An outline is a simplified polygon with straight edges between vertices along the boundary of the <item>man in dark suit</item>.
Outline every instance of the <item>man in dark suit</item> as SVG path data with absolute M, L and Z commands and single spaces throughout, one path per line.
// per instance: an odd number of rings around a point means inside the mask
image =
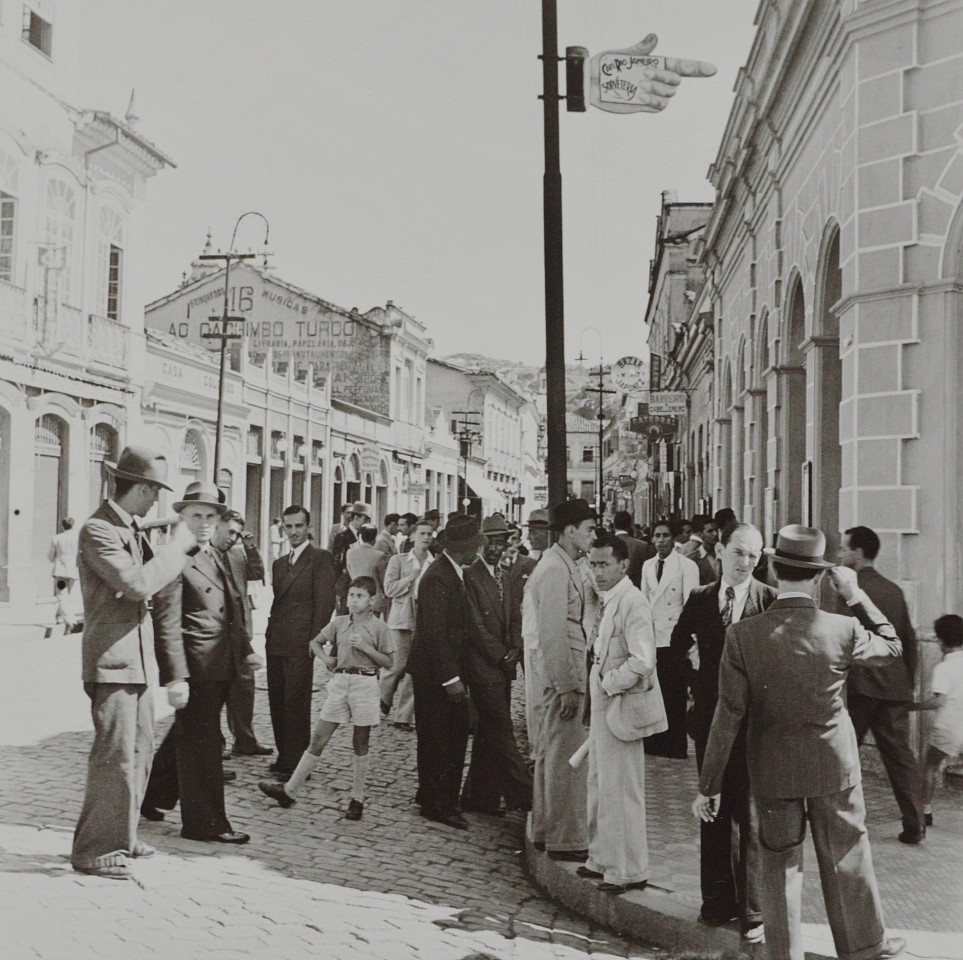
M 825 536 L 814 528 L 791 525 L 780 529 L 775 548 L 767 548 L 778 584 L 778 596 L 767 611 L 728 627 L 720 672 L 719 698 L 700 775 L 700 791 L 692 810 L 702 820 L 715 819 L 730 753 L 744 722 L 751 789 L 759 814 L 766 944 L 769 960 L 804 960 L 801 914 L 803 851 L 807 819 L 811 826 L 828 918 L 838 956 L 862 960 L 887 960 L 904 952 L 905 940 L 886 937 L 867 831 L 857 741 L 843 698 L 846 677 L 857 660 L 884 660 L 900 655 L 901 645 L 895 631 L 857 585 L 854 571 L 825 562 Z M 825 570 L 852 615 L 848 617 L 822 612 L 816 604 Z
M 266 633 L 267 679 L 270 714 L 278 755 L 270 769 L 285 780 L 295 769 L 310 740 L 313 663 L 308 644 L 329 621 L 334 610 L 336 574 L 331 554 L 309 543 L 310 513 L 300 505 L 286 507 L 283 516 L 284 527 L 292 552 L 274 562 L 272 573 L 274 596 Z
M 719 566 L 715 548 L 719 538 L 719 529 L 712 517 L 705 515 L 694 515 L 691 521 L 692 532 L 688 541 L 678 548 L 683 555 L 694 561 L 699 569 L 701 585 L 711 584 L 719 578 L 721 570 Z
M 487 542 L 473 517 L 460 515 L 451 519 L 439 536 L 443 550 L 423 575 L 418 588 L 415 628 L 407 668 L 412 677 L 415 705 L 419 789 L 417 798 L 423 817 L 460 829 L 467 829 L 467 823 L 457 807 L 469 731 L 468 696 L 465 684 L 465 647 L 469 616 L 464 584 L 464 568 L 474 562 L 479 548 Z
M 220 550 L 234 585 L 243 600 L 244 631 L 249 643 L 253 640 L 253 609 L 248 590 L 248 582 L 264 580 L 264 566 L 253 535 L 244 531 L 245 519 L 238 511 L 229 508 L 220 519 L 213 541 L 215 547 Z M 261 666 L 260 658 L 255 658 L 232 684 L 226 704 L 227 723 L 233 738 L 233 745 L 228 756 L 265 756 L 274 753 L 272 748 L 260 745 L 253 731 L 255 695 L 255 670 Z
M 918 644 L 903 594 L 899 587 L 876 570 L 874 564 L 880 548 L 880 539 L 873 530 L 862 525 L 845 531 L 839 554 L 841 564 L 857 572 L 858 585 L 893 625 L 903 646 L 902 659 L 874 667 L 861 665 L 851 673 L 848 683 L 848 707 L 859 745 L 869 729 L 881 756 L 902 816 L 903 829 L 898 838 L 902 843 L 917 844 L 925 837 L 922 774 L 911 747 L 908 706 L 914 699 Z
M 155 451 L 141 447 L 126 447 L 116 464 L 105 464 L 113 479 L 113 493 L 84 524 L 79 534 L 78 573 L 84 602 L 85 623 L 82 641 L 82 680 L 90 701 L 95 734 L 90 752 L 84 804 L 74 833 L 71 863 L 75 871 L 111 879 L 131 879 L 130 859 L 152 855 L 155 849 L 137 839 L 138 812 L 149 773 L 153 747 L 154 709 L 147 671 L 156 641 L 148 604 L 151 596 L 178 576 L 196 539 L 184 523 L 175 526 L 169 543 L 153 552 L 135 519 L 146 515 L 155 504 L 160 489 L 172 490 L 166 483 L 167 460 Z M 179 683 L 168 686 L 168 703 L 176 708 L 187 703 L 187 684 Z
M 651 543 L 638 539 L 631 534 L 634 528 L 632 515 L 626 511 L 617 511 L 613 518 L 613 524 L 616 535 L 624 538 L 628 549 L 629 559 L 628 577 L 636 588 L 640 588 L 642 572 L 642 567 L 645 561 L 655 556 L 656 550 Z
M 160 682 L 168 684 L 187 680 L 190 689 L 187 705 L 177 711 L 173 725 L 157 752 L 141 809 L 149 819 L 159 819 L 158 810 L 172 809 L 179 798 L 184 839 L 235 844 L 247 843 L 249 836 L 232 828 L 225 811 L 220 729 L 220 714 L 233 681 L 248 668 L 248 658 L 252 656 L 249 638 L 245 635 L 243 600 L 229 573 L 220 552 L 211 543 L 219 518 L 225 510 L 214 484 L 198 481 L 189 484 L 183 498 L 172 506 L 197 539 L 198 546 L 179 577 L 155 596 L 153 615 L 159 643 Z
M 701 771 L 718 696 L 719 672 L 727 627 L 766 610 L 776 597 L 776 591 L 754 579 L 751 574 L 763 552 L 762 534 L 750 523 L 729 526 L 723 534 L 722 578 L 692 591 L 672 632 L 670 646 L 678 661 L 678 672 L 682 676 L 687 655 L 696 671 L 692 684 L 693 704 L 687 715 L 687 731 L 695 743 L 697 765 Z M 762 924 L 758 827 L 750 793 L 744 731 L 738 732 L 724 774 L 721 800 L 716 820 L 700 822 L 701 920 L 714 927 L 738 917 L 745 940 L 757 943 L 762 937 Z M 738 849 L 733 851 L 733 822 L 738 827 Z
M 351 579 L 347 564 L 347 554 L 349 549 L 358 542 L 360 529 L 369 520 L 371 512 L 369 507 L 360 501 L 345 506 L 342 516 L 346 521 L 344 528 L 335 534 L 332 539 L 333 547 L 331 552 L 336 575 L 336 600 L 339 613 L 345 613 L 347 592 Z
M 465 572 L 465 588 L 470 612 L 465 660 L 468 688 L 477 717 L 470 765 L 462 794 L 462 809 L 502 816 L 501 801 L 504 796 L 507 809 L 531 810 L 532 778 L 516 745 L 511 715 L 511 684 L 522 656 L 521 618 L 521 598 L 512 596 L 519 586 L 502 564 L 508 545 L 510 532 L 503 515 L 496 514 L 483 521 L 481 532 L 489 539 L 481 554 Z

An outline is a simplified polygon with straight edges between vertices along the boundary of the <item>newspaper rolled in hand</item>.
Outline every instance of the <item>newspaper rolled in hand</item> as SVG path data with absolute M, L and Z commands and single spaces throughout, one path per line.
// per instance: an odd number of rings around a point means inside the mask
M 589 753 L 589 741 L 587 738 L 584 743 L 578 749 L 569 759 L 568 764 L 574 769 L 578 769 Z

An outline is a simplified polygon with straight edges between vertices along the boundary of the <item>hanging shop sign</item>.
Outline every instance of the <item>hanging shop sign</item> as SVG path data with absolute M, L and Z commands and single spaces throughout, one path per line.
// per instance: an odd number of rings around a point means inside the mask
M 379 474 L 381 463 L 381 452 L 378 447 L 368 446 L 364 446 L 360 453 L 360 462 L 362 473 Z
M 613 364 L 611 370 L 612 381 L 616 388 L 627 395 L 641 399 L 648 393 L 649 387 L 648 365 L 638 357 L 627 356 L 620 359 Z
M 685 416 L 687 412 L 687 395 L 681 391 L 670 391 L 666 392 L 651 392 L 649 398 L 649 412 L 654 415 L 667 416 Z

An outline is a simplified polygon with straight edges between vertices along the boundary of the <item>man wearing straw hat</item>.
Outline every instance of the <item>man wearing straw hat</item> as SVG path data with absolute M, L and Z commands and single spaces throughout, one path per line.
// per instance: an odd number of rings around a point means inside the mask
M 729 626 L 720 669 L 719 697 L 700 774 L 700 793 L 692 807 L 697 818 L 714 820 L 729 754 L 746 717 L 746 750 L 751 788 L 758 807 L 762 870 L 762 907 L 768 956 L 773 960 L 804 960 L 801 912 L 804 840 L 807 820 L 811 826 L 828 918 L 838 956 L 854 960 L 887 960 L 902 953 L 906 945 L 902 938 L 887 938 L 866 827 L 857 739 L 843 698 L 847 677 L 855 662 L 882 663 L 901 653 L 901 644 L 893 627 L 859 588 L 854 571 L 825 562 L 825 535 L 815 528 L 793 525 L 781 528 L 775 548 L 766 548 L 778 583 L 778 595 L 766 611 Z M 821 583 L 827 571 L 831 584 L 853 616 L 825 613 L 818 608 Z
M 150 856 L 154 848 L 137 840 L 138 812 L 150 769 L 153 746 L 153 702 L 145 668 L 153 654 L 154 631 L 148 605 L 151 596 L 178 576 L 196 539 L 186 525 L 176 523 L 169 543 L 153 551 L 136 524 L 155 505 L 160 488 L 167 489 L 167 459 L 149 448 L 126 447 L 116 464 L 105 464 L 113 478 L 114 492 L 82 526 L 79 538 L 78 569 L 86 616 L 82 643 L 83 683 L 90 700 L 95 733 L 89 759 L 85 801 L 74 835 L 71 863 L 78 872 L 113 879 L 131 879 L 130 858 Z M 186 704 L 187 684 L 170 684 L 167 697 L 174 708 Z

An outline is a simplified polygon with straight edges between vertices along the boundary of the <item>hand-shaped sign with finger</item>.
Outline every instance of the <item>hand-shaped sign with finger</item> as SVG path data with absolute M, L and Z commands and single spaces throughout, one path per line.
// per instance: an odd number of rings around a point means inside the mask
M 675 94 L 682 77 L 710 77 L 716 73 L 716 67 L 707 62 L 650 55 L 659 40 L 656 35 L 651 34 L 634 46 L 620 50 L 610 50 L 594 55 L 589 62 L 589 102 L 600 110 L 616 113 L 647 112 L 661 112 Z

